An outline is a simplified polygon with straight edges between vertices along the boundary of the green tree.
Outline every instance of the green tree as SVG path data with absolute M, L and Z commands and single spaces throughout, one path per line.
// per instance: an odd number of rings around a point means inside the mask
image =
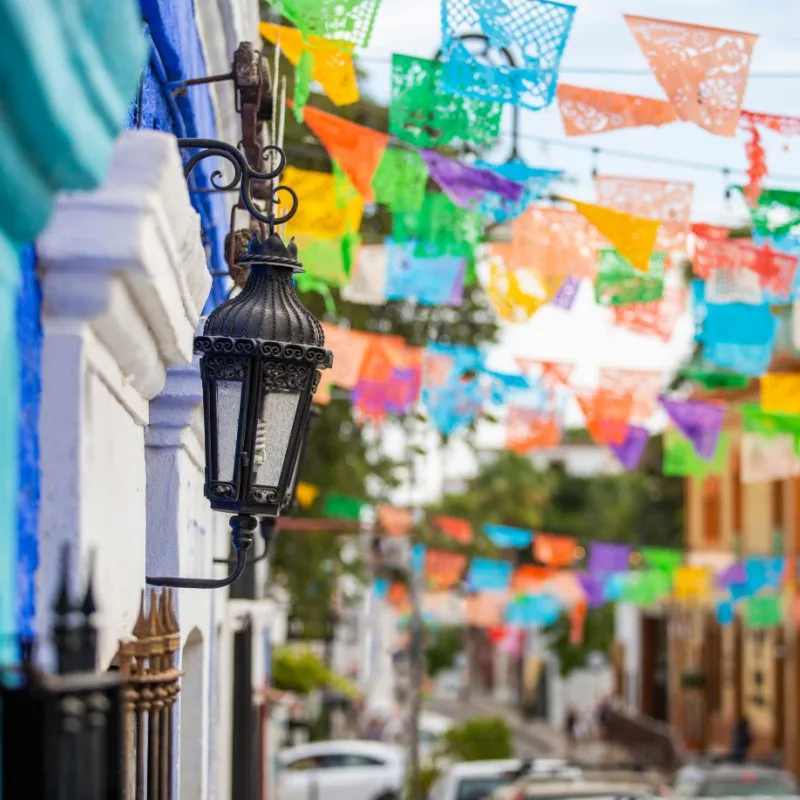
M 597 609 L 589 609 L 585 622 L 583 640 L 576 645 L 571 642 L 569 616 L 564 612 L 555 623 L 544 631 L 549 638 L 549 648 L 559 659 L 560 674 L 565 678 L 573 671 L 587 666 L 588 655 L 594 652 L 608 653 L 614 638 L 614 614 L 612 605 L 606 605 Z
M 441 671 L 450 669 L 454 666 L 456 657 L 463 649 L 463 642 L 464 628 L 460 626 L 445 626 L 428 630 L 427 635 L 428 644 L 425 651 L 427 674 L 431 679 Z
M 442 749 L 443 755 L 457 761 L 469 761 L 499 759 L 507 759 L 513 757 L 512 737 L 509 725 L 503 717 L 475 717 L 452 727 L 443 735 Z

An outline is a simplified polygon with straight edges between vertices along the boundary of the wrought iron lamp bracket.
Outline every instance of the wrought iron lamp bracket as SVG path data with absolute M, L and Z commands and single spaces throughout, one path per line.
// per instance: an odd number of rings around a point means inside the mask
M 282 149 L 276 145 L 268 145 L 261 148 L 260 155 L 266 164 L 275 156 L 278 164 L 267 171 L 259 171 L 251 167 L 245 155 L 232 145 L 219 140 L 195 138 L 182 138 L 177 140 L 179 148 L 198 151 L 188 159 L 184 168 L 184 175 L 187 180 L 192 172 L 198 164 L 208 158 L 219 157 L 227 161 L 233 168 L 234 175 L 227 183 L 223 181 L 222 171 L 217 169 L 212 172 L 209 181 L 216 191 L 230 191 L 238 188 L 241 205 L 257 221 L 267 226 L 270 235 L 275 232 L 276 226 L 287 222 L 295 215 L 298 205 L 297 193 L 290 186 L 274 184 L 286 164 L 286 157 Z M 268 212 L 260 210 L 253 199 L 251 181 L 268 183 L 269 189 L 265 192 Z M 288 208 L 284 213 L 276 214 L 273 208 L 281 205 L 281 192 L 285 192 L 289 198 Z

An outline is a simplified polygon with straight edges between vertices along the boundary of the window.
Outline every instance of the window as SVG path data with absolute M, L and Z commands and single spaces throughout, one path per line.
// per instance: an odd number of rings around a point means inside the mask
M 773 525 L 774 529 L 782 529 L 784 526 L 784 480 L 777 480 L 772 483 L 772 503 Z
M 325 756 L 325 767 L 380 767 L 385 766 L 385 762 L 377 758 L 356 754 L 338 754 Z
M 284 768 L 288 771 L 304 771 L 321 768 L 321 758 L 316 756 L 307 756 L 288 763 Z
M 703 480 L 701 489 L 702 505 L 702 542 L 706 545 L 714 545 L 719 543 L 721 538 L 720 493 L 720 482 L 718 476 L 710 475 Z
M 465 779 L 459 782 L 456 800 L 482 800 L 492 794 L 495 789 L 508 783 L 509 780 L 498 776 L 485 778 Z

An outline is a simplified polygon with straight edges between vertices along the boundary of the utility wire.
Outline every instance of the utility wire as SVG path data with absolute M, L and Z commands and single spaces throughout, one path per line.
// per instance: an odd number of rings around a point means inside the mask
M 633 76 L 647 76 L 653 74 L 652 70 L 644 68 L 595 67 L 585 66 L 569 67 L 561 66 L 558 74 L 587 74 Z M 800 79 L 800 72 L 752 72 L 748 74 L 748 79 Z M 373 55 L 355 55 L 358 61 L 366 63 L 391 63 L 391 56 Z

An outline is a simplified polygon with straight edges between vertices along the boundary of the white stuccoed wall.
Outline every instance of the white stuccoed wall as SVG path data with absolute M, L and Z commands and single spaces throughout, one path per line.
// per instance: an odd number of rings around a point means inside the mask
M 175 139 L 167 134 L 143 130 L 124 133 L 117 142 L 115 158 L 104 185 L 96 191 L 62 195 L 38 246 L 42 282 L 44 343 L 42 359 L 40 565 L 37 575 L 37 627 L 41 634 L 49 629 L 51 599 L 57 579 L 60 544 L 68 543 L 77 562 L 85 567 L 90 551 L 96 555 L 95 588 L 100 610 L 99 667 L 107 667 L 116 651 L 118 640 L 131 634 L 144 582 L 148 518 L 144 430 L 150 418 L 149 401 L 163 388 L 168 366 L 191 362 L 193 333 L 211 284 L 201 243 L 199 218 L 190 205 Z

